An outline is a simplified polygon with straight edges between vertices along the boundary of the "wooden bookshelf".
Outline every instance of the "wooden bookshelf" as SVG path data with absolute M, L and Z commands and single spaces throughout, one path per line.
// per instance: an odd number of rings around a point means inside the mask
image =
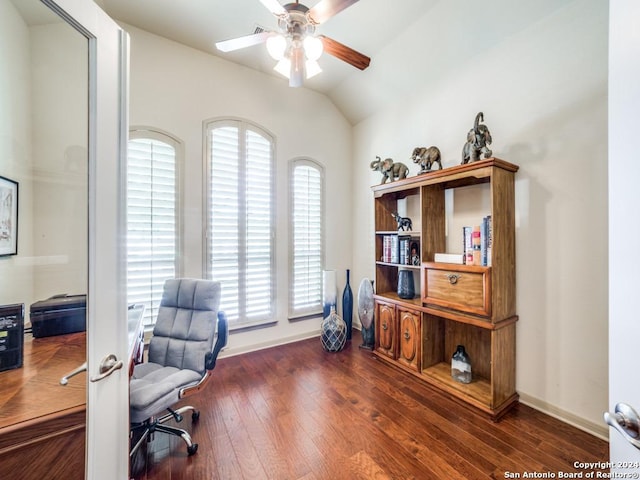
M 519 167 L 503 160 L 491 158 L 372 187 L 374 196 L 375 230 L 376 344 L 374 353 L 387 362 L 421 379 L 456 399 L 482 411 L 497 419 L 519 400 L 515 387 L 515 331 L 517 319 L 515 301 L 515 200 L 514 177 Z M 435 253 L 446 253 L 447 239 L 445 235 L 447 222 L 445 194 L 448 190 L 467 187 L 481 188 L 480 194 L 489 195 L 490 212 L 478 211 L 478 217 L 489 214 L 492 219 L 492 266 L 460 265 L 434 262 Z M 407 300 L 399 298 L 397 294 L 398 269 L 412 267 L 382 261 L 383 236 L 409 234 L 418 239 L 421 263 L 417 274 L 416 298 Z M 464 345 L 471 358 L 473 375 L 471 384 L 461 384 L 451 378 L 450 358 L 458 344 Z M 418 203 L 421 217 L 414 220 L 415 232 L 397 232 L 392 213 L 398 210 L 398 201 L 409 198 Z

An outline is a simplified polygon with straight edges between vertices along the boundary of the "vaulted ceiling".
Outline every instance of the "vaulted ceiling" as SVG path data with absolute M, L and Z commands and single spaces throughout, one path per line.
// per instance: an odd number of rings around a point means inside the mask
M 514 2 L 510 0 L 487 0 L 479 3 L 465 0 L 360 0 L 320 25 L 316 32 L 332 38 L 370 57 L 372 62 L 368 69 L 361 71 L 325 53 L 318 61 L 324 72 L 304 82 L 304 87 L 327 95 L 351 123 L 355 124 L 385 106 L 416 91 L 420 91 L 456 66 L 457 62 L 465 61 L 554 10 L 560 8 L 572 0 L 538 0 L 534 2 Z M 278 20 L 257 0 L 95 0 L 114 19 L 236 63 L 285 79 L 272 70 L 275 62 L 268 54 L 264 45 L 258 45 L 224 54 L 216 49 L 215 42 L 253 33 L 257 26 L 276 30 Z M 303 0 L 305 6 L 312 8 L 320 0 Z M 284 5 L 289 0 L 279 0 Z

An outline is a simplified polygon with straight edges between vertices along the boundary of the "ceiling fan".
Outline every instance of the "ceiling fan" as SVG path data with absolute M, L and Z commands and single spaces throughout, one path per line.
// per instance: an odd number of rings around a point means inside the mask
M 322 71 L 317 61 L 323 51 L 361 70 L 366 69 L 370 63 L 370 58 L 324 35 L 315 35 L 315 28 L 359 0 L 322 0 L 310 9 L 297 1 L 283 5 L 276 0 L 258 0 L 278 18 L 278 31 L 258 30 L 252 34 L 218 42 L 216 46 L 221 52 L 228 52 L 259 44 L 266 43 L 269 54 L 278 62 L 273 69 L 289 78 L 289 85 L 293 87 L 301 86 L 305 77 L 310 78 Z

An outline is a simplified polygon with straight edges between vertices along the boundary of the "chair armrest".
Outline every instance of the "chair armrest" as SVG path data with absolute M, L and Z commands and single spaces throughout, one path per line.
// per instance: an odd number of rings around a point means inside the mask
M 224 312 L 218 312 L 217 331 L 217 338 L 213 350 L 205 355 L 205 367 L 207 370 L 211 370 L 215 368 L 217 358 L 220 352 L 227 344 L 229 328 L 228 325 L 228 321 Z
M 186 396 L 200 391 L 208 381 L 210 377 L 210 371 L 214 369 L 218 355 L 222 349 L 226 346 L 228 337 L 228 321 L 224 312 L 218 312 L 217 329 L 217 338 L 213 350 L 205 355 L 205 366 L 206 370 L 201 380 L 197 384 L 187 387 L 182 388 L 179 393 L 179 398 L 182 398 Z

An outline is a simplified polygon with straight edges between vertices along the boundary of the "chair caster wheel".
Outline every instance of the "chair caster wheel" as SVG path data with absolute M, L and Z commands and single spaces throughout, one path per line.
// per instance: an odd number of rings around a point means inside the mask
M 192 444 L 192 445 L 187 447 L 187 451 L 189 456 L 191 456 L 195 454 L 197 452 L 198 448 L 198 444 Z
M 194 411 L 192 414 L 192 421 L 194 422 L 198 421 L 200 416 L 200 412 L 198 411 Z

